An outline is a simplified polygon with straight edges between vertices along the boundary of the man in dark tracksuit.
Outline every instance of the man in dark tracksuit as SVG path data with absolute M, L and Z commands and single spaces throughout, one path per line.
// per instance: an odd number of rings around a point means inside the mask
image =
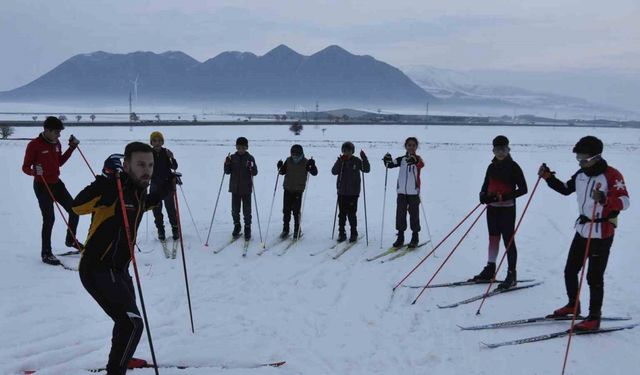
M 489 281 L 494 277 L 496 270 L 496 261 L 499 251 L 499 244 L 501 236 L 505 247 L 510 246 L 507 250 L 508 268 L 506 279 L 498 285 L 498 289 L 506 289 L 516 286 L 517 282 L 516 274 L 517 254 L 515 239 L 511 240 L 514 233 L 516 214 L 516 198 L 525 195 L 527 191 L 527 184 L 520 166 L 510 157 L 509 139 L 501 135 L 494 138 L 493 143 L 493 152 L 495 156 L 487 169 L 482 187 L 479 195 L 480 203 L 487 204 L 487 223 L 489 234 L 488 261 L 482 272 L 472 278 L 471 281 Z
M 247 152 L 248 148 L 248 140 L 244 137 L 239 137 L 236 142 L 236 146 L 237 152 L 227 157 L 224 164 L 224 173 L 230 175 L 229 188 L 229 192 L 232 193 L 232 216 L 234 224 L 232 235 L 236 239 L 240 234 L 241 230 L 240 217 L 240 209 L 242 204 L 242 209 L 244 221 L 244 239 L 248 241 L 251 237 L 251 225 L 252 219 L 251 196 L 253 189 L 253 177 L 259 173 L 253 156 Z
M 354 156 L 355 150 L 355 146 L 350 142 L 345 142 L 341 149 L 343 155 L 339 156 L 332 169 L 332 174 L 337 176 L 338 205 L 339 209 L 338 218 L 339 232 L 337 242 L 343 242 L 347 239 L 345 227 L 348 216 L 350 228 L 350 233 L 349 242 L 356 242 L 358 237 L 357 226 L 357 208 L 361 185 L 361 180 L 360 173 L 370 173 L 370 164 L 363 150 L 359 153 L 362 159 Z
M 168 187 L 171 182 L 173 174 L 172 170 L 178 169 L 178 164 L 173 154 L 169 149 L 162 147 L 164 144 L 164 139 L 162 133 L 158 131 L 153 131 L 150 136 L 150 143 L 153 147 L 154 163 L 154 168 L 150 188 L 150 193 L 154 193 L 160 190 L 171 191 Z M 163 242 L 166 238 L 164 223 L 164 219 L 162 211 L 164 202 L 169 220 L 172 228 L 172 236 L 173 240 L 179 240 L 179 232 L 176 214 L 176 209 L 172 191 L 153 209 L 154 220 L 158 233 L 158 239 Z
M 405 142 L 406 155 L 393 159 L 389 153 L 385 154 L 383 161 L 386 168 L 394 168 L 399 167 L 397 186 L 397 198 L 396 221 L 397 238 L 392 247 L 398 248 L 404 246 L 404 232 L 407 228 L 407 221 L 406 217 L 408 212 L 410 219 L 410 228 L 412 231 L 412 236 L 408 247 L 413 248 L 417 247 L 419 243 L 420 221 L 419 213 L 421 184 L 420 175 L 421 170 L 424 166 L 424 163 L 420 156 L 416 154 L 418 146 L 418 140 L 414 137 L 408 137 Z
M 569 302 L 564 306 L 554 311 L 553 316 L 565 316 L 573 314 L 575 308 L 578 315 L 581 311 L 578 296 L 578 274 L 583 266 L 587 243 L 589 244 L 587 280 L 590 291 L 590 299 L 589 314 L 586 319 L 575 325 L 574 330 L 586 331 L 599 329 L 604 295 L 604 276 L 620 212 L 629 208 L 630 200 L 623 175 L 616 169 L 612 167 L 602 158 L 603 142 L 594 136 L 587 136 L 580 139 L 573 149 L 580 166 L 579 170 L 566 182 L 561 182 L 545 164 L 541 166 L 538 173 L 547 183 L 550 188 L 565 196 L 576 193 L 580 215 L 575 224 L 575 234 L 570 247 L 564 271 L 566 290 Z
M 55 199 L 69 214 L 69 224 L 71 231 L 67 230 L 65 245 L 69 247 L 78 248 L 82 247 L 75 238 L 75 234 L 79 219 L 71 209 L 72 198 L 60 177 L 60 167 L 64 165 L 80 142 L 72 134 L 69 139 L 69 147 L 63 154 L 61 150 L 62 146 L 59 141 L 60 134 L 64 127 L 62 121 L 55 117 L 46 117 L 43 131 L 39 136 L 28 143 L 22 167 L 22 171 L 26 174 L 34 177 L 33 188 L 39 204 L 43 220 L 41 235 L 41 257 L 43 262 L 52 265 L 59 265 L 60 261 L 52 254 L 51 235 L 55 219 L 54 203 L 48 190 L 47 185 Z
M 97 176 L 95 181 L 80 192 L 73 201 L 73 209 L 78 215 L 91 214 L 92 218 L 86 245 L 82 253 L 79 270 L 80 278 L 84 287 L 114 322 L 112 334 L 112 344 L 107 366 L 107 375 L 121 375 L 126 373 L 127 366 L 135 351 L 143 330 L 143 321 L 137 307 L 133 284 L 128 270 L 131 259 L 131 255 L 123 218 L 117 186 L 117 172 L 121 171 L 120 176 L 123 188 L 123 194 L 130 231 L 131 240 L 135 243 L 137 231 L 144 212 L 160 202 L 162 198 L 168 194 L 166 190 L 147 195 L 146 191 L 152 175 L 154 161 L 151 146 L 140 142 L 133 142 L 126 146 L 123 166 L 120 161 L 122 155 L 114 154 L 105 161 L 102 176 Z
M 297 239 L 300 234 L 300 213 L 303 194 L 306 188 L 308 174 L 315 176 L 319 173 L 313 159 L 306 159 L 301 145 L 296 144 L 291 147 L 290 152 L 291 156 L 284 161 L 278 160 L 277 167 L 280 175 L 285 175 L 283 185 L 284 189 L 283 200 L 283 230 L 280 236 L 283 239 L 288 237 L 290 229 L 290 221 L 292 212 L 294 219 L 294 229 L 293 238 Z

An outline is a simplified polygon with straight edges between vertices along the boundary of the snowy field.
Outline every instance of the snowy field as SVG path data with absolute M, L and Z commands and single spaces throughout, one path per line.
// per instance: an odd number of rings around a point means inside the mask
M 436 243 L 477 204 L 477 197 L 491 153 L 491 139 L 501 133 L 511 138 L 513 158 L 523 167 L 531 193 L 539 164 L 546 161 L 566 181 L 578 167 L 570 148 L 582 136 L 593 133 L 605 141 L 605 158 L 625 175 L 632 202 L 631 209 L 622 213 L 606 274 L 606 290 L 603 314 L 640 318 L 638 241 L 640 182 L 640 131 L 620 129 L 515 128 L 392 126 L 329 126 L 325 133 L 308 125 L 297 138 L 284 126 L 237 126 L 233 127 L 163 127 L 167 147 L 173 151 L 180 164 L 186 194 L 201 235 L 205 238 L 222 174 L 222 164 L 238 136 L 247 136 L 260 171 L 256 181 L 260 217 L 264 236 L 276 174 L 276 161 L 287 156 L 292 143 L 302 143 L 306 156 L 316 158 L 320 175 L 310 179 L 303 220 L 304 239 L 284 256 L 276 256 L 282 246 L 273 248 L 260 257 L 258 227 L 254 219 L 254 238 L 247 258 L 242 258 L 240 242 L 216 255 L 211 253 L 228 240 L 232 227 L 226 178 L 209 248 L 200 242 L 181 197 L 181 209 L 196 333 L 191 333 L 180 257 L 167 261 L 155 236 L 153 217 L 143 219 L 137 241 L 143 252 L 137 254 L 158 363 L 204 367 L 190 370 L 162 369 L 161 374 L 560 374 L 566 339 L 492 349 L 482 348 L 480 342 L 497 342 L 566 329 L 568 323 L 482 331 L 461 331 L 456 327 L 543 315 L 566 303 L 563 270 L 577 212 L 575 197 L 563 197 L 541 183 L 518 234 L 519 278 L 536 278 L 545 284 L 488 299 L 480 316 L 475 315 L 479 303 L 443 310 L 435 306 L 483 293 L 485 285 L 430 290 L 413 306 L 416 289 L 400 288 L 392 295 L 391 288 L 425 255 L 430 246 L 386 264 L 364 260 L 379 252 L 385 171 L 380 160 L 385 152 L 402 155 L 405 136 L 417 136 L 422 143 L 418 153 L 426 160 L 423 195 L 430 231 Z M 26 141 L 0 141 L 0 172 L 4 177 L 0 210 L 0 247 L 4 255 L 0 267 L 0 374 L 18 374 L 25 369 L 39 369 L 38 374 L 85 374 L 84 369 L 104 366 L 109 349 L 112 323 L 81 285 L 77 272 L 45 265 L 40 260 L 40 214 L 29 177 L 20 172 Z M 336 261 L 329 252 L 311 258 L 308 254 L 330 247 L 335 199 L 335 178 L 329 172 L 344 140 L 354 141 L 357 151 L 364 148 L 372 162 L 372 171 L 366 178 L 370 245 L 360 243 Z M 568 374 L 630 374 L 640 368 L 640 329 L 573 338 Z M 99 170 L 106 155 L 123 151 L 127 141 L 146 140 L 152 128 L 71 128 L 63 132 L 63 141 L 73 132 L 94 169 Z M 479 272 L 486 262 L 487 232 L 483 217 L 434 282 L 461 281 Z M 62 168 L 62 178 L 73 196 L 93 180 L 78 153 Z M 460 237 L 465 226 L 405 283 L 424 284 Z M 384 249 L 393 242 L 396 170 L 390 170 L 384 233 Z M 279 185 L 269 236 L 271 242 L 281 230 L 282 189 Z M 58 215 L 53 235 L 54 253 L 64 252 L 64 224 Z M 282 368 L 220 368 L 287 360 Z M 135 356 L 151 359 L 145 333 Z M 36 137 L 38 128 L 19 128 L 13 137 Z M 78 239 L 85 240 L 90 218 L 81 216 Z M 359 211 L 360 234 L 365 234 L 362 196 Z M 528 195 L 518 201 L 518 213 L 522 212 Z M 154 374 L 152 369 L 131 371 L 135 374 Z M 61 259 L 73 267 L 78 259 Z M 428 237 L 423 224 L 422 239 Z M 586 286 L 581 297 L 588 299 Z

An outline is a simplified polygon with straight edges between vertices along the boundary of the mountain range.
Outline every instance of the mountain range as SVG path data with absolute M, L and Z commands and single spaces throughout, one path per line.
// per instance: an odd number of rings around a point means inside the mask
M 234 101 L 257 101 L 289 103 L 293 100 L 317 101 L 356 104 L 414 104 L 436 99 L 417 85 L 397 68 L 366 55 L 362 56 L 352 54 L 338 46 L 330 46 L 309 56 L 302 55 L 283 44 L 260 56 L 247 52 L 225 52 L 203 62 L 198 61 L 184 53 L 171 51 L 158 54 L 151 52 L 137 52 L 125 54 L 111 54 L 102 51 L 74 56 L 35 80 L 19 88 L 0 93 L 0 100 L 6 101 L 69 100 L 114 100 L 125 101 L 130 92 L 137 93 L 141 103 L 162 101 L 179 102 Z

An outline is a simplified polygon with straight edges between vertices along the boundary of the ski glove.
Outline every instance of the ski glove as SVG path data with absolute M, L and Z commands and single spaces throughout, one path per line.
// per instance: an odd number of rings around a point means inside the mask
M 360 156 L 362 160 L 366 160 L 367 158 L 367 156 L 363 150 L 360 151 Z
M 73 148 L 77 147 L 80 143 L 80 141 L 73 135 L 71 135 L 69 139 L 69 141 L 68 145 Z
M 230 165 L 232 162 L 232 160 L 230 156 L 227 156 L 225 159 L 225 160 L 224 164 L 226 165 Z
M 551 171 L 549 167 L 545 164 L 547 163 L 543 163 L 540 167 L 538 171 L 538 175 L 539 177 L 545 179 L 543 180 L 547 180 L 552 177 L 555 173 L 556 172 Z
M 386 167 L 390 167 L 388 166 L 393 163 L 393 159 L 391 155 L 388 153 L 386 153 L 383 158 L 383 162 Z
M 181 178 L 182 174 L 179 172 L 173 172 L 173 176 L 177 185 L 181 185 L 183 184 L 181 180 Z
M 418 159 L 415 155 L 411 155 L 407 157 L 407 164 L 410 165 L 414 165 L 418 163 Z
M 45 173 L 44 172 L 42 166 L 39 164 L 37 164 L 33 166 L 33 171 L 34 175 L 41 176 Z
M 315 166 L 315 160 L 313 159 L 309 159 L 306 164 L 306 169 L 307 171 L 311 171 Z
M 246 165 L 247 169 L 251 171 L 253 169 L 254 165 L 254 163 L 253 162 L 249 160 Z
M 602 191 L 597 189 L 593 189 L 591 193 L 591 198 L 596 202 L 602 205 L 605 205 L 607 200 L 607 196 L 606 196 L 605 192 Z
M 277 168 L 279 171 L 283 168 L 284 164 L 285 163 L 281 160 L 280 159 L 277 163 Z
M 124 158 L 124 154 L 112 154 L 105 160 L 102 171 L 103 175 L 108 178 L 115 177 L 117 173 L 122 172 L 123 168 L 121 159 Z

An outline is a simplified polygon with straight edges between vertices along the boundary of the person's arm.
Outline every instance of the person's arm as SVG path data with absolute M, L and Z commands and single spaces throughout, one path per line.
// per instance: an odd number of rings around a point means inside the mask
M 33 142 L 30 142 L 27 146 L 23 162 L 22 168 L 22 172 L 30 176 L 34 176 L 33 166 L 36 164 L 36 160 L 37 154 Z
M 370 163 L 368 158 L 365 156 L 364 156 L 361 161 L 361 171 L 364 173 L 369 173 L 371 169 Z
M 109 190 L 110 186 L 113 182 L 108 178 L 100 175 L 96 177 L 93 183 L 84 188 L 74 199 L 72 205 L 72 210 L 79 215 L 83 215 L 93 213 L 98 206 L 108 206 L 116 203 L 112 196 L 110 197 L 105 194 Z
M 251 154 L 250 159 L 252 163 L 252 167 L 251 172 L 252 176 L 256 176 L 258 173 L 258 168 L 254 157 Z
M 509 193 L 503 195 L 502 200 L 504 201 L 518 198 L 526 194 L 527 194 L 528 190 L 526 180 L 524 174 L 522 170 L 518 164 L 514 162 L 513 172 L 513 176 L 516 188 L 513 192 Z
M 489 182 L 489 170 L 490 166 L 486 169 L 484 181 L 481 188 L 480 193 L 479 192 L 480 203 L 484 204 L 489 203 L 488 196 L 487 198 L 487 193 Z
M 71 143 L 70 145 L 64 154 L 60 155 L 60 167 L 62 167 L 71 156 L 73 152 L 76 148 L 75 146 L 71 146 Z M 60 151 L 62 147 L 60 143 L 58 140 L 58 144 Z
M 343 163 L 340 157 L 338 157 L 331 170 L 332 175 L 339 175 L 343 168 L 342 163 L 343 165 Z
M 287 163 L 289 159 L 288 157 L 283 163 L 281 167 L 279 169 L 279 174 L 282 175 L 286 175 L 287 171 Z
M 571 179 L 564 183 L 559 180 L 554 174 L 546 180 L 548 186 L 552 189 L 561 194 L 565 195 L 569 195 L 575 192 L 575 181 L 577 173 L 571 177 Z
M 318 170 L 314 159 L 309 159 L 308 161 L 307 159 L 306 167 L 307 171 L 313 176 L 317 176 L 318 172 Z
M 232 158 L 231 156 L 227 156 L 225 159 L 224 166 L 224 173 L 228 175 L 231 174 L 232 170 Z
M 608 186 L 608 190 L 604 206 L 611 211 L 622 211 L 628 209 L 630 205 L 630 200 L 624 179 L 621 173 L 613 168 L 609 168 L 606 173 L 606 175 Z
M 145 207 L 147 211 L 151 210 L 156 207 L 167 197 L 171 194 L 175 194 L 176 190 L 176 177 L 172 173 L 168 184 L 163 184 L 159 185 L 158 189 L 146 195 L 145 202 Z

